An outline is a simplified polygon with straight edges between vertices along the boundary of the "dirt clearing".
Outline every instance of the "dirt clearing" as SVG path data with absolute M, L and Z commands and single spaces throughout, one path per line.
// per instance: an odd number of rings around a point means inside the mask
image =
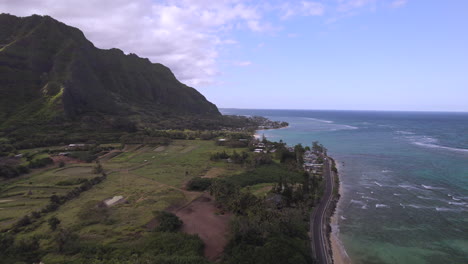
M 155 150 L 154 148 L 154 152 L 161 152 L 165 150 L 167 148 L 164 146 L 161 146 L 157 147 Z
M 198 234 L 205 244 L 204 254 L 206 258 L 212 261 L 216 260 L 222 253 L 227 243 L 227 237 L 229 224 L 232 214 L 216 215 L 217 209 L 213 198 L 207 194 L 203 194 L 202 196 L 196 199 L 188 205 L 176 211 L 175 213 L 184 223 L 181 231 L 191 234 Z

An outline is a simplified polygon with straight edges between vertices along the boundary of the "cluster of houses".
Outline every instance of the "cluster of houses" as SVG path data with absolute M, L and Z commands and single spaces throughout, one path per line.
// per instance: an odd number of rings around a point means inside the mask
M 311 151 L 306 151 L 303 156 L 304 162 L 303 166 L 305 171 L 313 173 L 317 173 L 318 171 L 322 170 L 323 165 L 322 163 L 318 163 L 318 156 L 314 153 Z
M 274 153 L 276 152 L 276 148 L 275 150 L 274 145 L 268 144 L 266 144 L 261 142 L 259 143 L 255 143 L 254 146 L 254 153 Z

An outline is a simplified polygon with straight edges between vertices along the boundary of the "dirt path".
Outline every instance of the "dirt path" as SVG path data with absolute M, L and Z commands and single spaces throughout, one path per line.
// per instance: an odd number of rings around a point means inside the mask
M 212 168 L 210 168 L 202 178 L 215 178 L 222 175 L 226 170 L 224 168 L 214 167 Z
M 122 153 L 125 153 L 122 151 L 117 149 L 113 149 L 115 150 L 112 150 L 108 153 L 99 157 L 98 158 L 99 161 L 104 162 L 109 160 L 113 158 Z
M 204 254 L 207 259 L 213 261 L 220 257 L 228 241 L 227 238 L 229 223 L 232 215 L 230 214 L 218 215 L 216 206 L 213 197 L 205 193 L 205 194 L 194 200 L 189 204 L 177 210 L 175 213 L 184 223 L 181 231 L 191 234 L 198 234 L 199 236 L 205 244 Z

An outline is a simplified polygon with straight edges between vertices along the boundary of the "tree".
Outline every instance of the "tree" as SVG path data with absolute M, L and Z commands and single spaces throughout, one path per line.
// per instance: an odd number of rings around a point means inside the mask
M 93 173 L 95 174 L 99 174 L 103 172 L 103 168 L 99 161 L 96 161 L 96 165 L 93 169 Z
M 179 218 L 179 217 L 174 214 L 169 212 L 164 211 L 162 212 L 158 212 L 157 220 L 159 221 L 159 226 L 156 231 L 167 232 L 174 232 L 178 230 L 183 224 L 183 223 Z
M 315 142 L 312 142 L 312 150 L 317 153 L 322 153 L 326 155 L 327 155 L 327 149 L 321 144 L 317 141 L 313 141 Z
M 48 220 L 48 223 L 52 231 L 55 231 L 56 230 L 58 226 L 61 222 L 57 217 L 54 216 L 52 217 Z
M 16 227 L 21 227 L 26 226 L 32 223 L 30 217 L 26 215 L 27 216 L 22 217 L 16 224 Z
M 74 247 L 72 246 L 76 246 L 77 239 L 77 235 L 72 233 L 69 229 L 60 228 L 54 237 L 54 239 L 58 247 L 58 251 L 61 253 L 65 251 L 69 251 Z

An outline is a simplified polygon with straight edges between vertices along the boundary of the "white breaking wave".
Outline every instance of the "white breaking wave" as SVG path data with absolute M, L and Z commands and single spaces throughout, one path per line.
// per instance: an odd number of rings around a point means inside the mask
M 414 135 L 415 133 L 407 131 L 396 131 L 397 134 L 408 135 Z
M 441 190 L 445 188 L 440 187 L 435 187 L 428 185 L 421 184 L 421 186 L 425 188 L 425 189 L 434 190 Z
M 407 190 L 414 189 L 418 190 L 422 190 L 422 189 L 412 185 L 402 184 L 398 185 L 398 186 Z
M 342 126 L 345 128 L 350 129 L 358 129 L 358 127 L 347 125 L 339 125 Z
M 358 200 L 355 200 L 353 199 L 349 202 L 356 204 L 362 205 L 366 205 L 366 203 L 362 201 Z
M 462 212 L 466 210 L 461 209 L 443 208 L 445 207 L 436 207 L 436 209 L 435 207 L 436 211 L 443 212 Z
M 425 147 L 434 148 L 442 149 L 447 150 L 459 152 L 468 153 L 468 149 L 464 149 L 448 147 L 435 144 L 425 143 L 417 142 L 413 142 L 414 144 Z
M 410 141 L 412 144 L 428 148 L 435 148 L 447 150 L 452 151 L 467 153 L 468 149 L 449 147 L 436 144 L 439 141 L 435 138 L 434 138 L 427 136 L 417 135 L 412 132 L 404 131 L 396 131 L 396 133 L 402 135 L 402 137 Z
M 366 203 L 362 201 L 358 200 L 356 200 L 352 199 L 351 202 L 352 203 L 354 204 L 361 205 L 361 209 L 368 209 L 368 207 Z
M 373 182 L 380 187 L 384 186 L 383 185 L 375 181 Z
M 448 202 L 449 205 L 464 206 L 467 204 L 464 202 Z
M 405 206 L 411 207 L 417 209 L 431 209 L 432 207 L 423 206 L 421 205 L 409 204 Z
M 375 207 L 378 208 L 389 208 L 389 206 L 384 204 L 376 204 Z
M 450 194 L 446 195 L 452 198 L 452 200 L 456 201 L 460 201 L 463 199 L 459 198 L 458 198 L 452 195 L 453 194 Z
M 325 120 L 321 119 L 313 118 L 305 118 L 307 119 L 316 121 L 326 123 L 334 123 L 334 121 Z
M 361 196 L 361 198 L 369 200 L 373 200 L 378 201 L 378 199 L 366 196 Z
M 440 201 L 444 201 L 446 200 L 435 198 L 421 196 L 417 196 L 417 198 L 425 200 L 435 200 Z

